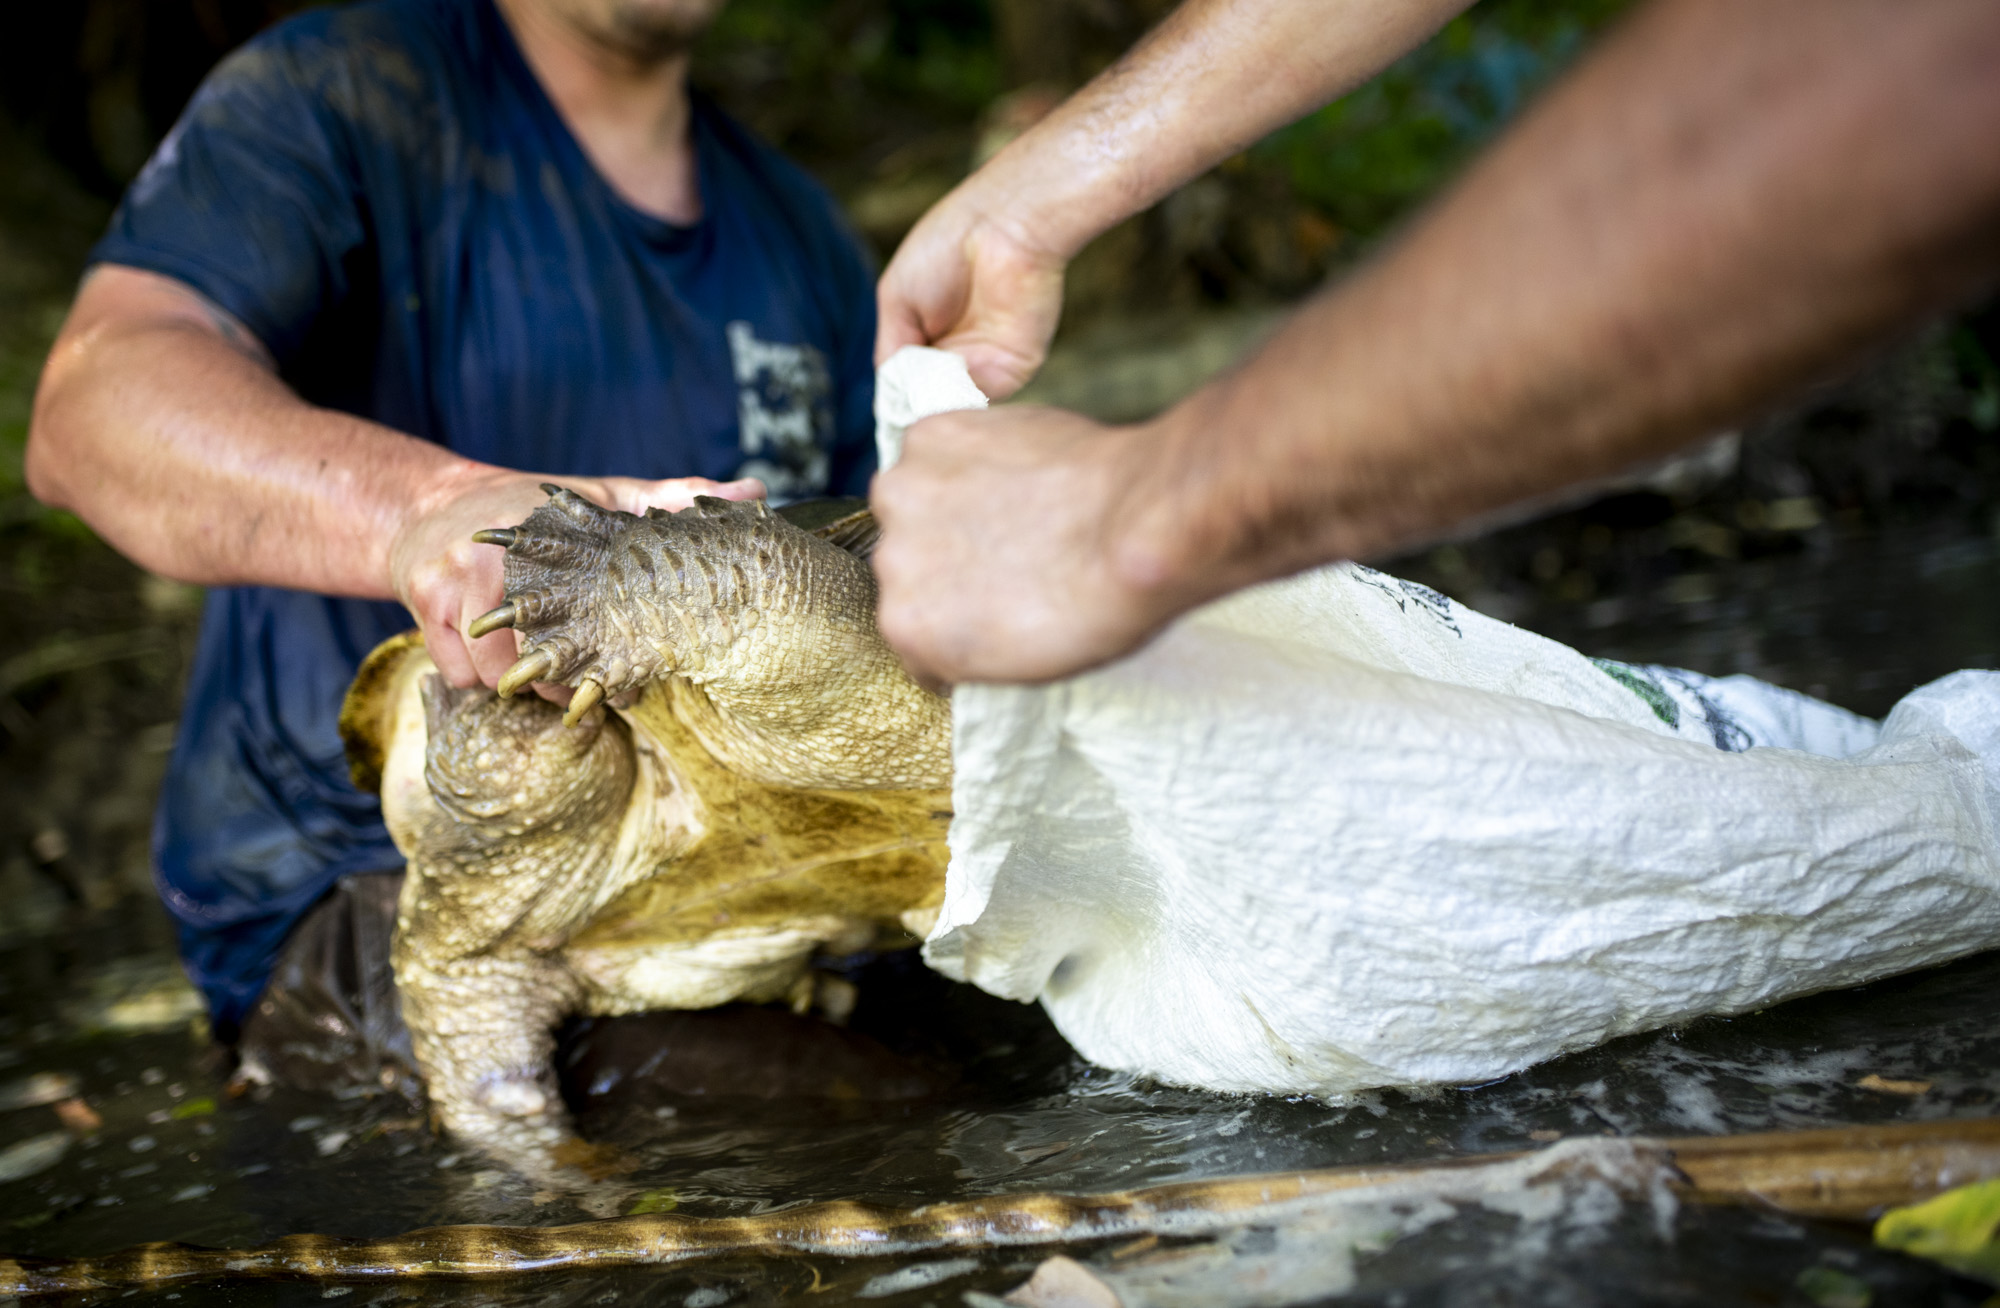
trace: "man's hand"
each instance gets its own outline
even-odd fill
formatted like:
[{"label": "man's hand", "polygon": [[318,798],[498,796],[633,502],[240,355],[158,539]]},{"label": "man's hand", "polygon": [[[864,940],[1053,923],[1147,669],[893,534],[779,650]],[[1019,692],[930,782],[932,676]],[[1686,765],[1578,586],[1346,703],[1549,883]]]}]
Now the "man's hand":
[{"label": "man's hand", "polygon": [[1042,365],[1060,315],[1066,257],[1039,246],[990,215],[982,192],[989,189],[975,177],[933,208],[902,243],[878,285],[879,322],[876,361],[878,366],[903,345],[928,345],[956,352],[965,359],[973,379],[990,398],[1002,399],[1021,389]]},{"label": "man's hand", "polygon": [[546,477],[475,465],[457,466],[395,534],[388,554],[394,593],[415,616],[425,636],[427,650],[446,679],[455,686],[494,685],[518,656],[515,632],[503,629],[471,641],[463,635],[472,620],[501,603],[504,550],[470,539],[478,529],[515,526],[547,499],[542,482],[561,484],[604,506],[638,514],[655,507],[678,512],[700,495],[736,500],[762,498],[765,488],[753,478],[723,483],[701,478],[650,480],[616,477]]},{"label": "man's hand", "polygon": [[1152,583],[1152,561],[1134,552],[1126,528],[1153,515],[1132,502],[1147,445],[1144,429],[1109,428],[1061,410],[1026,406],[940,415],[912,426],[902,461],[875,479],[869,498],[884,532],[872,559],[880,586],[878,626],[914,676],[932,685],[971,681],[1046,681],[1094,666],[1134,649],[1178,611]]}]

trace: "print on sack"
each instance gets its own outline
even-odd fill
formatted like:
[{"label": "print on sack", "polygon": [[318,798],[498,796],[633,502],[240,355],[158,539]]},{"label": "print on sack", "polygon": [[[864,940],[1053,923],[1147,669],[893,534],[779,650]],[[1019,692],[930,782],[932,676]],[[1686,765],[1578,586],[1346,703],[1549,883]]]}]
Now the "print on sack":
[{"label": "print on sack", "polygon": [[1741,753],[1757,743],[1735,716],[1712,696],[1704,692],[1701,679],[1674,668],[1657,665],[1631,665],[1604,658],[1592,658],[1591,662],[1646,703],[1665,726],[1678,729],[1685,712],[1710,733],[1715,747],[1725,752]]},{"label": "print on sack", "polygon": [[775,343],[758,339],[750,323],[736,320],[726,328],[739,390],[740,442],[745,459],[733,475],[762,479],[775,503],[825,492],[829,477],[828,455],[833,429],[830,376],[824,355],[812,345]]},{"label": "print on sack", "polygon": [[1452,614],[1452,601],[1443,593],[1422,584],[1390,576],[1358,563],[1353,570],[1357,580],[1382,592],[1395,602],[1400,610],[1407,613],[1413,603],[1419,611],[1463,639],[1464,632]]}]

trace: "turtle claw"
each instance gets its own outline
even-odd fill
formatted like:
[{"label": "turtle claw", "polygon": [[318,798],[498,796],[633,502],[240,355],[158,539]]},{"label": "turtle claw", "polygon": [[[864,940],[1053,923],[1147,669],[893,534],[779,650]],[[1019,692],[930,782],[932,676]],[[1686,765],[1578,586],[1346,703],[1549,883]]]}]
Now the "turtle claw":
[{"label": "turtle claw", "polygon": [[518,535],[514,529],[503,528],[477,530],[471,538],[475,543],[499,546],[503,548],[512,547]]},{"label": "turtle claw", "polygon": [[534,682],[546,679],[555,665],[554,655],[546,650],[534,650],[525,654],[510,667],[500,680],[496,689],[501,698],[510,698],[519,691]]},{"label": "turtle claw", "polygon": [[605,690],[602,684],[593,678],[586,677],[577,686],[562,721],[566,727],[573,727],[593,708],[605,698]]},{"label": "turtle claw", "polygon": [[[666,669],[664,651],[606,616],[613,596],[625,593],[632,582],[648,588],[659,582],[658,572],[671,551],[657,559],[644,553],[635,562],[644,575],[624,577],[614,558],[630,545],[629,534],[675,515],[634,515],[602,508],[569,490],[549,484],[550,500],[519,525],[508,530],[504,603],[471,625],[480,634],[509,625],[521,636],[521,658],[502,681],[503,695],[534,681],[573,685],[577,692],[566,720],[573,724],[598,703],[642,685]],[[676,558],[663,571],[676,573],[680,561]]]},{"label": "turtle claw", "polygon": [[466,629],[466,636],[477,639],[498,630],[514,626],[517,615],[517,606],[511,601],[502,604],[473,620]]}]

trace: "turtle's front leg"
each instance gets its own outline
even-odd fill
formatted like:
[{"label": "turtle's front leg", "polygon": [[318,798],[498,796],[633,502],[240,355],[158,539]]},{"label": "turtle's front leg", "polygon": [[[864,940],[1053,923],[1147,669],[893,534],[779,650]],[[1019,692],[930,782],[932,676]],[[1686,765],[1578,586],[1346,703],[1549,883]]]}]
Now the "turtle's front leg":
[{"label": "turtle's front leg", "polygon": [[693,507],[675,515],[655,510],[643,517],[600,507],[567,490],[548,485],[551,499],[517,527],[477,532],[476,541],[506,547],[505,602],[470,625],[473,638],[510,626],[522,635],[521,657],[498,685],[508,697],[535,681],[574,686],[568,721],[576,721],[600,700],[677,673],[697,682],[782,673],[769,659],[774,627],[785,629],[801,612],[846,599],[864,621],[872,607],[873,591],[864,564],[772,515],[762,501],[734,502],[699,496]]},{"label": "turtle's front leg", "polygon": [[713,754],[739,774],[771,785],[837,789],[927,789],[949,784],[949,703],[912,682],[874,625],[875,585],[869,566],[848,549],[800,529],[761,504],[700,497],[684,512],[635,515],[603,509],[568,491],[550,486],[551,499],[517,527],[477,533],[477,540],[506,547],[505,603],[469,626],[474,638],[509,625],[521,635],[521,655],[498,686],[505,697],[535,682],[567,684],[576,690],[565,721],[578,722],[600,700],[672,677],[700,691],[683,715]]},{"label": "turtle's front leg", "polygon": [[559,957],[567,938],[620,887],[613,852],[634,782],[636,761],[624,725],[599,713],[573,731],[562,728],[555,708],[532,696],[503,702],[484,689],[454,690],[432,674],[420,686],[427,725],[420,793],[410,779],[385,781],[385,792],[404,797],[384,807],[407,866],[392,960],[407,1026],[434,1105],[449,1129],[524,1170],[546,1176],[557,1168],[558,1150],[573,1141],[550,1062],[556,1025],[581,1005],[582,985]]}]

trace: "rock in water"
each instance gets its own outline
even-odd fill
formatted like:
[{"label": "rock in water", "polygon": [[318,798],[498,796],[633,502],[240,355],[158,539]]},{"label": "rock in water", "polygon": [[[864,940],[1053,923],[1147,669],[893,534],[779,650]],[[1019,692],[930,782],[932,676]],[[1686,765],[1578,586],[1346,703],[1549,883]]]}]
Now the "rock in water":
[{"label": "rock in water", "polygon": [[36,1175],[55,1165],[66,1154],[72,1139],[65,1130],[37,1134],[0,1151],[0,1183],[16,1181]]}]

